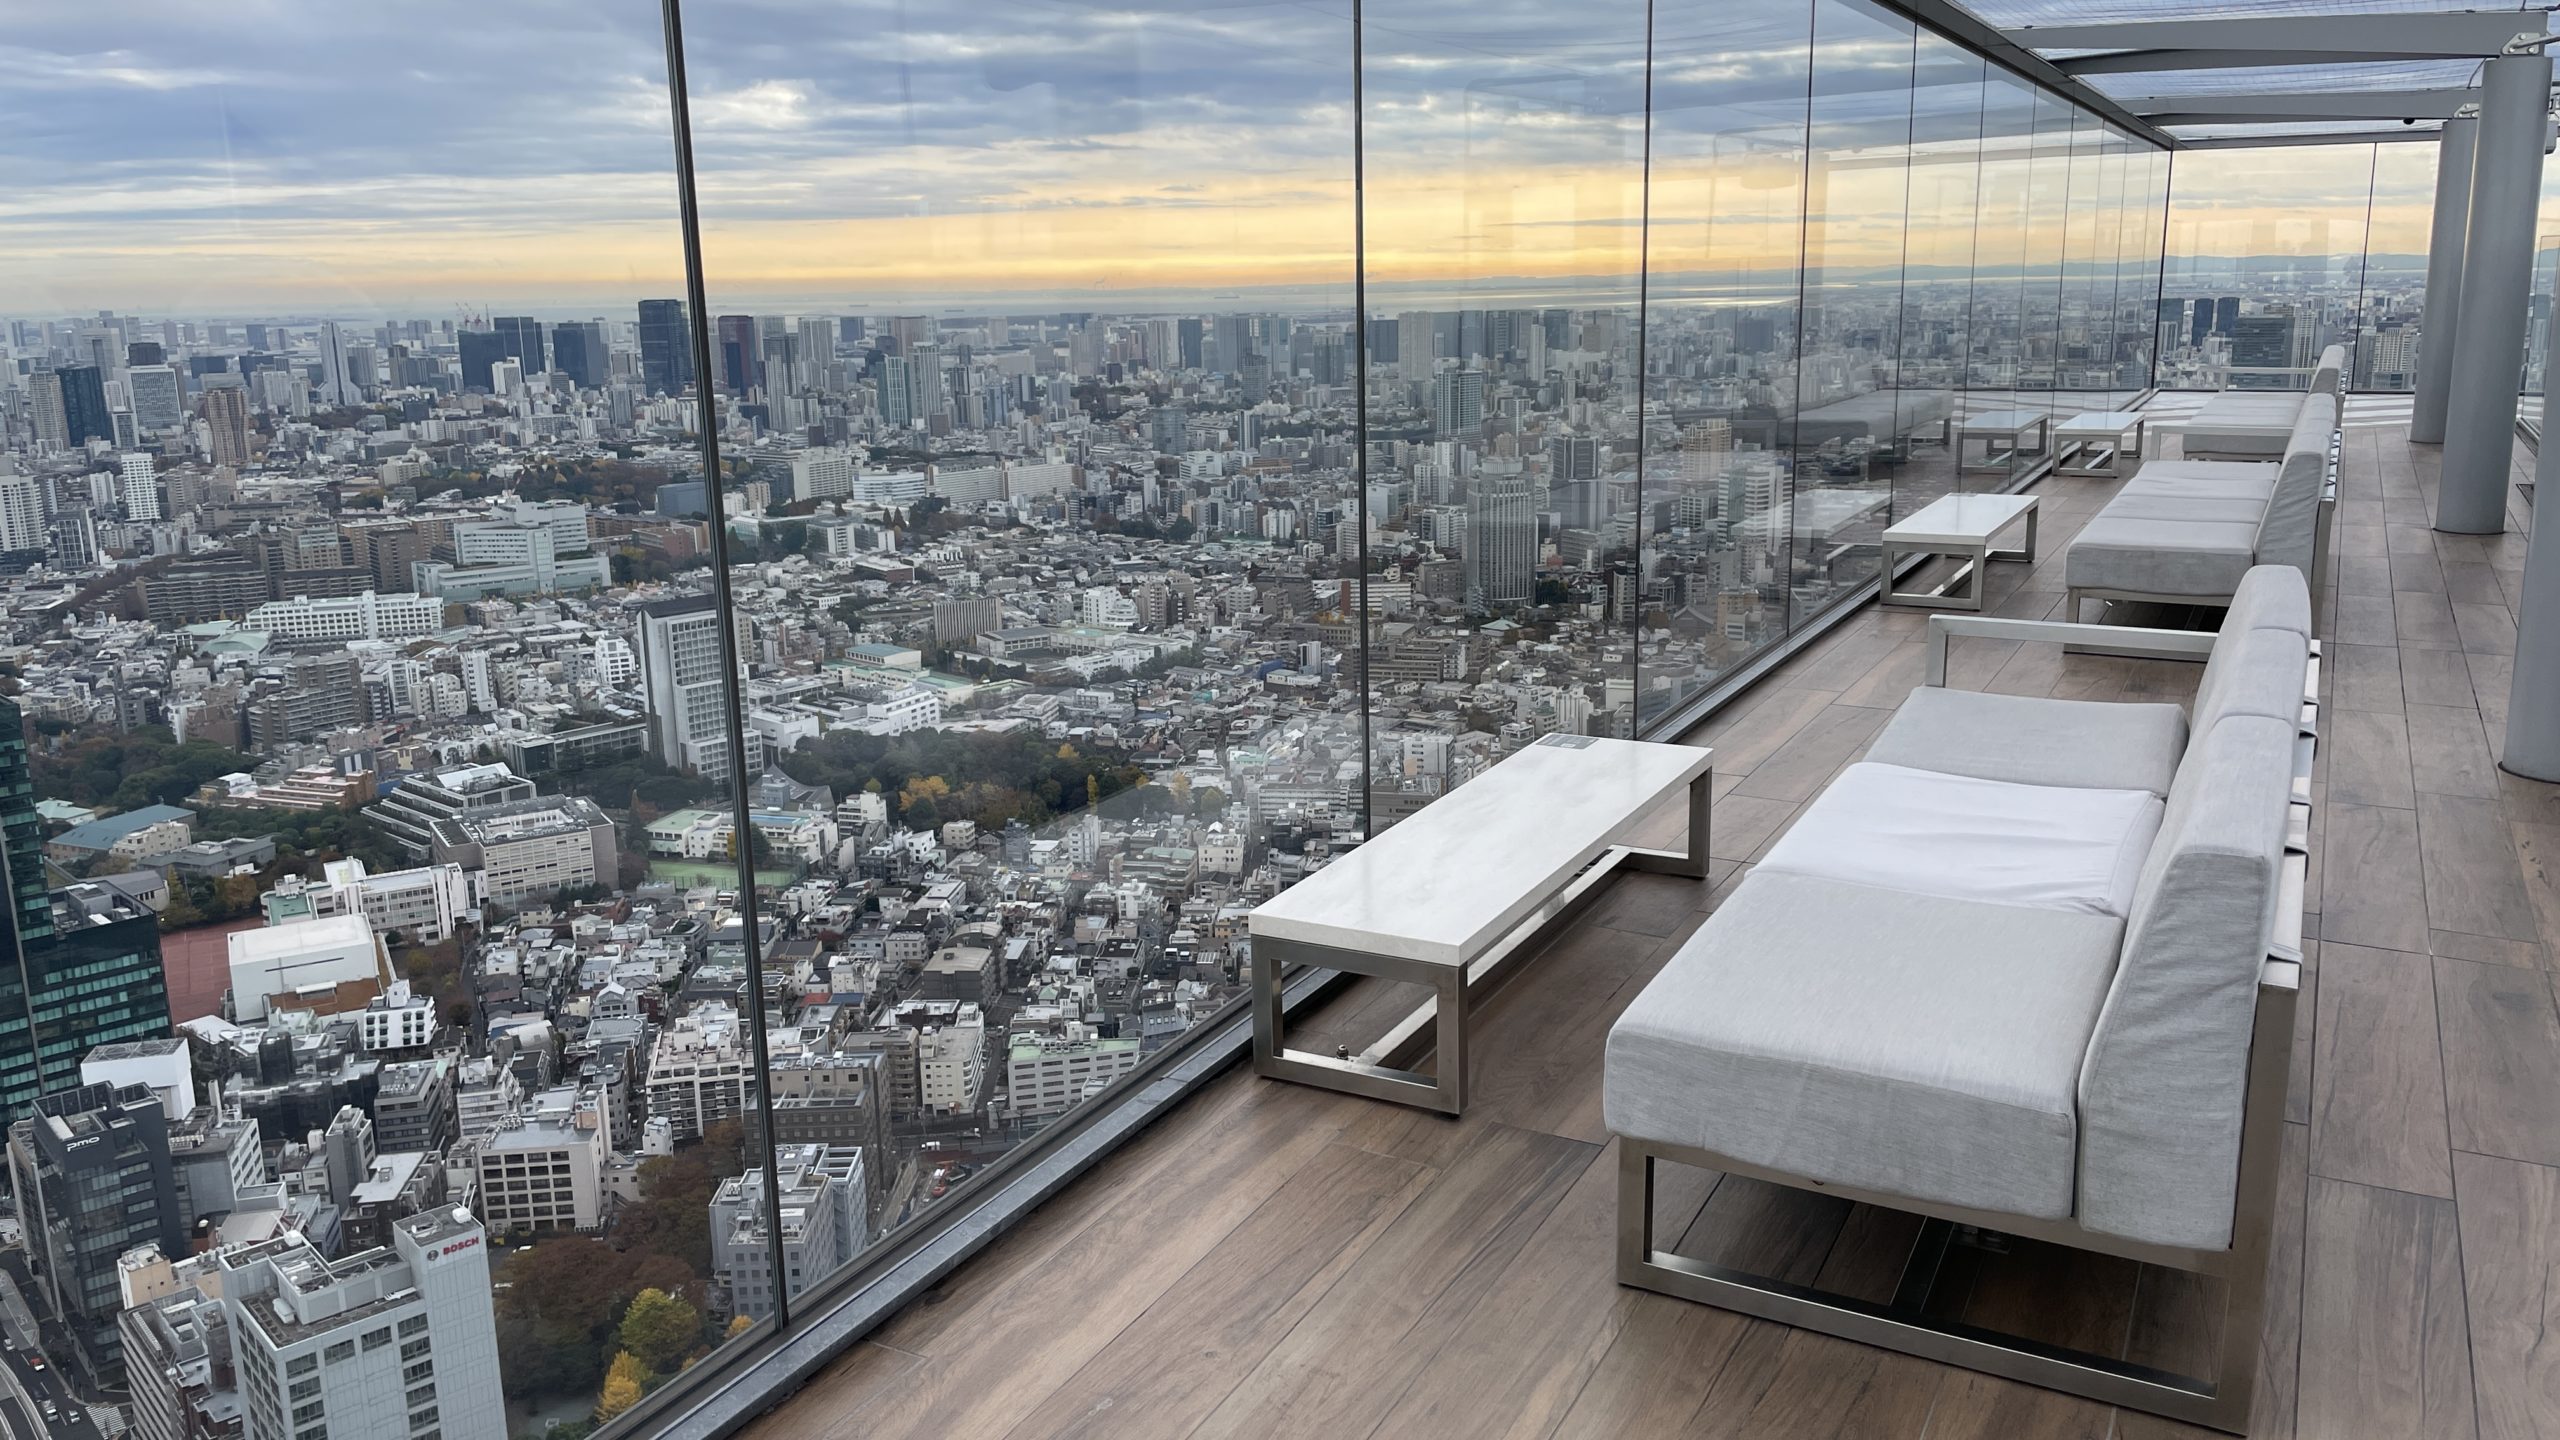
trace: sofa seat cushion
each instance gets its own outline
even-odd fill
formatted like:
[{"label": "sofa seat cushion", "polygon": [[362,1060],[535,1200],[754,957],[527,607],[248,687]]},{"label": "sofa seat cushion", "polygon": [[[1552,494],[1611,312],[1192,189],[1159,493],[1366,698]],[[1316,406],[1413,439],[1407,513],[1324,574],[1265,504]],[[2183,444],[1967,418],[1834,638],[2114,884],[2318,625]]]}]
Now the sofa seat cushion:
[{"label": "sofa seat cushion", "polygon": [[1897,1197],[2049,1220],[2073,1213],[2079,1077],[2084,1053],[2115,964],[2121,926],[2109,917],[1901,893],[1803,875],[1752,873],[1616,1020],[1607,1043],[1603,1099],[1609,1129],[1640,1140],[1701,1149],[1753,1167]]},{"label": "sofa seat cushion", "polygon": [[2182,449],[2189,454],[2203,453],[2275,457],[2281,455],[2305,397],[2303,392],[2226,391],[2212,397],[2183,427]]},{"label": "sofa seat cushion", "polygon": [[2011,783],[1863,761],[1847,768],[1798,818],[1758,864],[1758,871],[1809,875],[1882,888],[1992,903],[2123,917],[2127,912],[2165,807],[2161,798],[2145,790],[2088,789]]},{"label": "sofa seat cushion", "polygon": [[2226,498],[2240,494],[2264,502],[2274,491],[2280,467],[2277,463],[2250,461],[2157,461],[2147,461],[2119,493],[2186,498]]},{"label": "sofa seat cushion", "polygon": [[2014,783],[2114,790],[2142,790],[2166,798],[2187,743],[2188,723],[2176,704],[2091,702],[1924,687],[1915,689],[1869,748],[1866,759],[1878,763]]},{"label": "sofa seat cushion", "polygon": [[2119,517],[2103,510],[2075,538],[2066,553],[2065,586],[2177,597],[2218,597],[2231,595],[2252,565],[2258,526],[2250,522]]},{"label": "sofa seat cushion", "polygon": [[2268,504],[2265,497],[2245,494],[2197,495],[2135,491],[2130,487],[2107,504],[2103,513],[2119,520],[2215,521],[2239,523],[2255,528],[2260,524]]}]

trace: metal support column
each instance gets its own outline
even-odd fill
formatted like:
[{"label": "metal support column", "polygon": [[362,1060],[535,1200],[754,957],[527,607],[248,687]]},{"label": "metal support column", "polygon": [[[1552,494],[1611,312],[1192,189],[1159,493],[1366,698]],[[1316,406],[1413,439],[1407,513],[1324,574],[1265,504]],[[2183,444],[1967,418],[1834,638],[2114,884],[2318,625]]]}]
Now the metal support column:
[{"label": "metal support column", "polygon": [[[2546,424],[2537,459],[2533,534],[2525,565],[2508,707],[2508,722],[2500,762],[2503,769],[2531,779],[2560,782],[2560,533],[2560,523],[2545,523],[2560,510],[2544,510],[2542,500],[2560,495],[2560,434]],[[2550,338],[2560,342],[2560,306],[2554,306],[2550,321]]]},{"label": "metal support column", "polygon": [[2442,126],[2420,336],[2419,369],[2410,432],[2412,443],[2442,444],[2445,436],[2451,364],[2458,333],[2458,304],[2468,223],[2477,118],[2460,114]]},{"label": "metal support column", "polygon": [[2485,62],[2471,192],[2470,219],[2459,300],[2458,339],[2451,361],[2442,473],[2434,528],[2451,533],[2490,534],[2502,531],[2511,461],[2552,68],[2548,55],[2503,55]]}]

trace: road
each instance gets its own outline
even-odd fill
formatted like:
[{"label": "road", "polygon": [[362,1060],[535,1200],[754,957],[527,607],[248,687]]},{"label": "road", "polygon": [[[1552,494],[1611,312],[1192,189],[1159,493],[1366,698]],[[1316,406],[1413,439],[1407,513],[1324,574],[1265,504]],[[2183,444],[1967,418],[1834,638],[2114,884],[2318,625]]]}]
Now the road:
[{"label": "road", "polygon": [[[101,1440],[98,1428],[56,1365],[48,1358],[39,1370],[30,1359],[36,1353],[23,1344],[30,1319],[25,1303],[33,1294],[23,1249],[0,1250],[0,1424],[5,1424],[12,1440]],[[43,1418],[42,1404],[49,1401],[56,1405],[56,1418]]]}]

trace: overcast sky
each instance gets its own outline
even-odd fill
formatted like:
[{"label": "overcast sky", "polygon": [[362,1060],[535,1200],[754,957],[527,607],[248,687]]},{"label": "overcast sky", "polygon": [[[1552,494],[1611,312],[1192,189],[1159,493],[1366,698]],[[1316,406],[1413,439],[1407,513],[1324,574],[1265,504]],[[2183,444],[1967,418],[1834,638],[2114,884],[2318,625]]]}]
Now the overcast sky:
[{"label": "overcast sky", "polygon": [[[0,0],[0,313],[47,316],[105,307],[175,314],[625,313],[632,298],[682,292],[658,8],[641,0],[451,0],[437,4]],[[1348,306],[1352,257],[1351,39],[1346,0],[1197,0],[1104,8],[1077,0],[697,0],[686,37],[713,304],[859,309],[982,297],[1106,308],[1142,297],[1242,294]],[[1623,299],[1639,266],[1646,12],[1639,0],[1372,0],[1367,7],[1367,243],[1373,294]],[[1746,287],[1792,271],[1805,166],[1806,54],[1819,54],[1814,149],[1825,161],[1902,143],[1910,30],[1827,2],[1816,35],[1802,0],[1719,0],[1661,11],[1653,77],[1654,267]],[[1901,190],[1851,166],[1817,189],[1833,265],[1898,260]],[[1939,54],[1923,117],[1950,118],[1963,154],[1978,83]]]}]

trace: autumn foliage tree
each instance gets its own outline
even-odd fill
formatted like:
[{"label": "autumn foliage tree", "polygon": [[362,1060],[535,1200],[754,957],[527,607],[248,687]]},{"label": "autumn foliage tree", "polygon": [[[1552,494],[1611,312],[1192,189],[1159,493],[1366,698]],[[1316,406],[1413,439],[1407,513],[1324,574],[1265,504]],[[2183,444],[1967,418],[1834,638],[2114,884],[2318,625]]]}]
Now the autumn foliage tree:
[{"label": "autumn foliage tree", "polygon": [[617,1354],[609,1367],[598,1398],[595,1414],[599,1423],[615,1419],[636,1405],[645,1395],[648,1372],[634,1355],[626,1351]]},{"label": "autumn foliage tree", "polygon": [[680,1296],[653,1288],[640,1291],[633,1299],[618,1330],[618,1339],[625,1356],[635,1356],[651,1371],[661,1373],[676,1371],[702,1342],[703,1323],[700,1311]]}]

